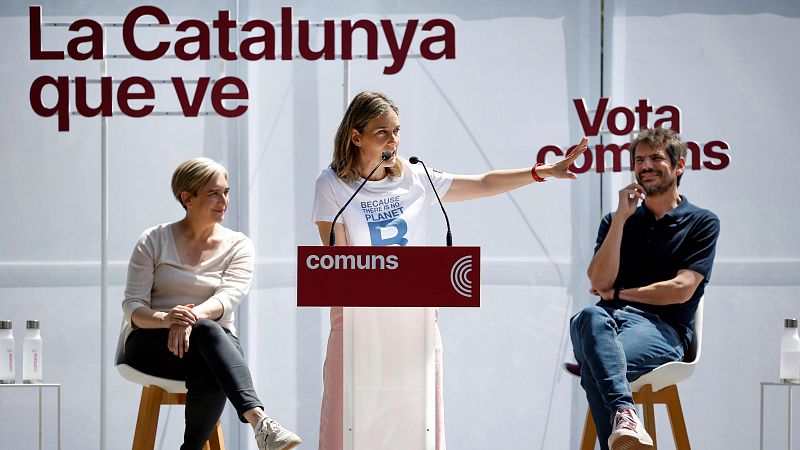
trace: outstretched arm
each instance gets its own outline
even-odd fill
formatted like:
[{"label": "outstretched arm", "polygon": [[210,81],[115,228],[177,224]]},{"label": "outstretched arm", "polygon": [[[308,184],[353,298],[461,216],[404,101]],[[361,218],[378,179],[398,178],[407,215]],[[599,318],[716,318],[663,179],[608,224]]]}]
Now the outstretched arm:
[{"label": "outstretched arm", "polygon": [[[447,201],[460,201],[491,196],[507,192],[534,182],[531,172],[532,168],[520,168],[522,169],[496,170],[477,175],[455,175],[450,187],[442,200]],[[574,151],[565,158],[553,164],[547,164],[541,165],[535,169],[538,176],[542,178],[576,179],[576,175],[568,170],[569,166],[587,149],[588,139],[584,137]]]}]

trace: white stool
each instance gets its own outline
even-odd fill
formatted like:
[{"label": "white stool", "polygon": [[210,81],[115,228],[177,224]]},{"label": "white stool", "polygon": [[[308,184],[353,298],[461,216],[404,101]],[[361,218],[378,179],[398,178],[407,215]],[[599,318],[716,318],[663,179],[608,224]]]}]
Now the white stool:
[{"label": "white stool", "polygon": [[[668,412],[675,444],[676,450],[691,450],[677,387],[677,383],[686,380],[693,372],[701,354],[701,348],[704,298],[700,298],[695,316],[694,338],[685,353],[684,360],[666,363],[643,375],[630,384],[634,402],[642,405],[645,428],[654,441],[653,450],[657,450],[657,443],[654,410],[654,404],[664,404]],[[597,439],[597,434],[590,409],[587,409],[580,450],[593,450]]]}]

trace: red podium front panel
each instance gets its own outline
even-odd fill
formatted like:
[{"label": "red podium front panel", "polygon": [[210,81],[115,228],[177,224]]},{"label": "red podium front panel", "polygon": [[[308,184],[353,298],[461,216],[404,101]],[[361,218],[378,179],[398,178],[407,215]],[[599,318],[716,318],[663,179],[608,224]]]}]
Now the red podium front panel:
[{"label": "red podium front panel", "polygon": [[480,307],[480,247],[421,247],[299,246],[297,265],[297,306],[396,307]]}]

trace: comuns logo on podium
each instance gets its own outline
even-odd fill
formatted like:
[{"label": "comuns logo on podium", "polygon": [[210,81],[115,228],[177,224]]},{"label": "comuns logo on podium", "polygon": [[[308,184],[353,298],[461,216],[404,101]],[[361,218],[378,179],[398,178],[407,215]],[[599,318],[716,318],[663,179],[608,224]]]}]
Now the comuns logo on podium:
[{"label": "comuns logo on podium", "polygon": [[460,295],[468,298],[472,297],[472,283],[468,275],[472,272],[472,256],[468,255],[462,257],[456,261],[451,269],[450,276],[451,285],[456,292]]}]

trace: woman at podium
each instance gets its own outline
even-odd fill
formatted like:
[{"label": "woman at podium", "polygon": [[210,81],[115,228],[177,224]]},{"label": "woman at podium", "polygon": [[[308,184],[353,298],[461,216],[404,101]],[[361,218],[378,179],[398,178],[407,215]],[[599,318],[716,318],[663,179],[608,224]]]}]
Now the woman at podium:
[{"label": "woman at podium", "polygon": [[[332,163],[317,177],[312,219],[318,227],[322,242],[327,246],[332,226],[336,245],[367,246],[426,246],[428,207],[437,202],[431,183],[444,201],[461,201],[501,194],[526,185],[552,178],[575,179],[576,175],[567,170],[573,161],[585,151],[588,141],[585,137],[569,156],[553,164],[537,164],[528,168],[492,171],[478,175],[457,175],[430,170],[430,183],[423,167],[411,164],[399,156],[400,130],[399,109],[387,96],[377,92],[361,92],[350,102],[335,136]],[[341,450],[343,446],[343,313],[342,307],[332,307],[330,314],[331,326],[323,372],[324,391],[321,410],[319,450]],[[435,442],[437,450],[445,450],[442,386],[442,346],[437,322],[435,326]],[[334,219],[365,179],[365,184],[333,225]]]}]

